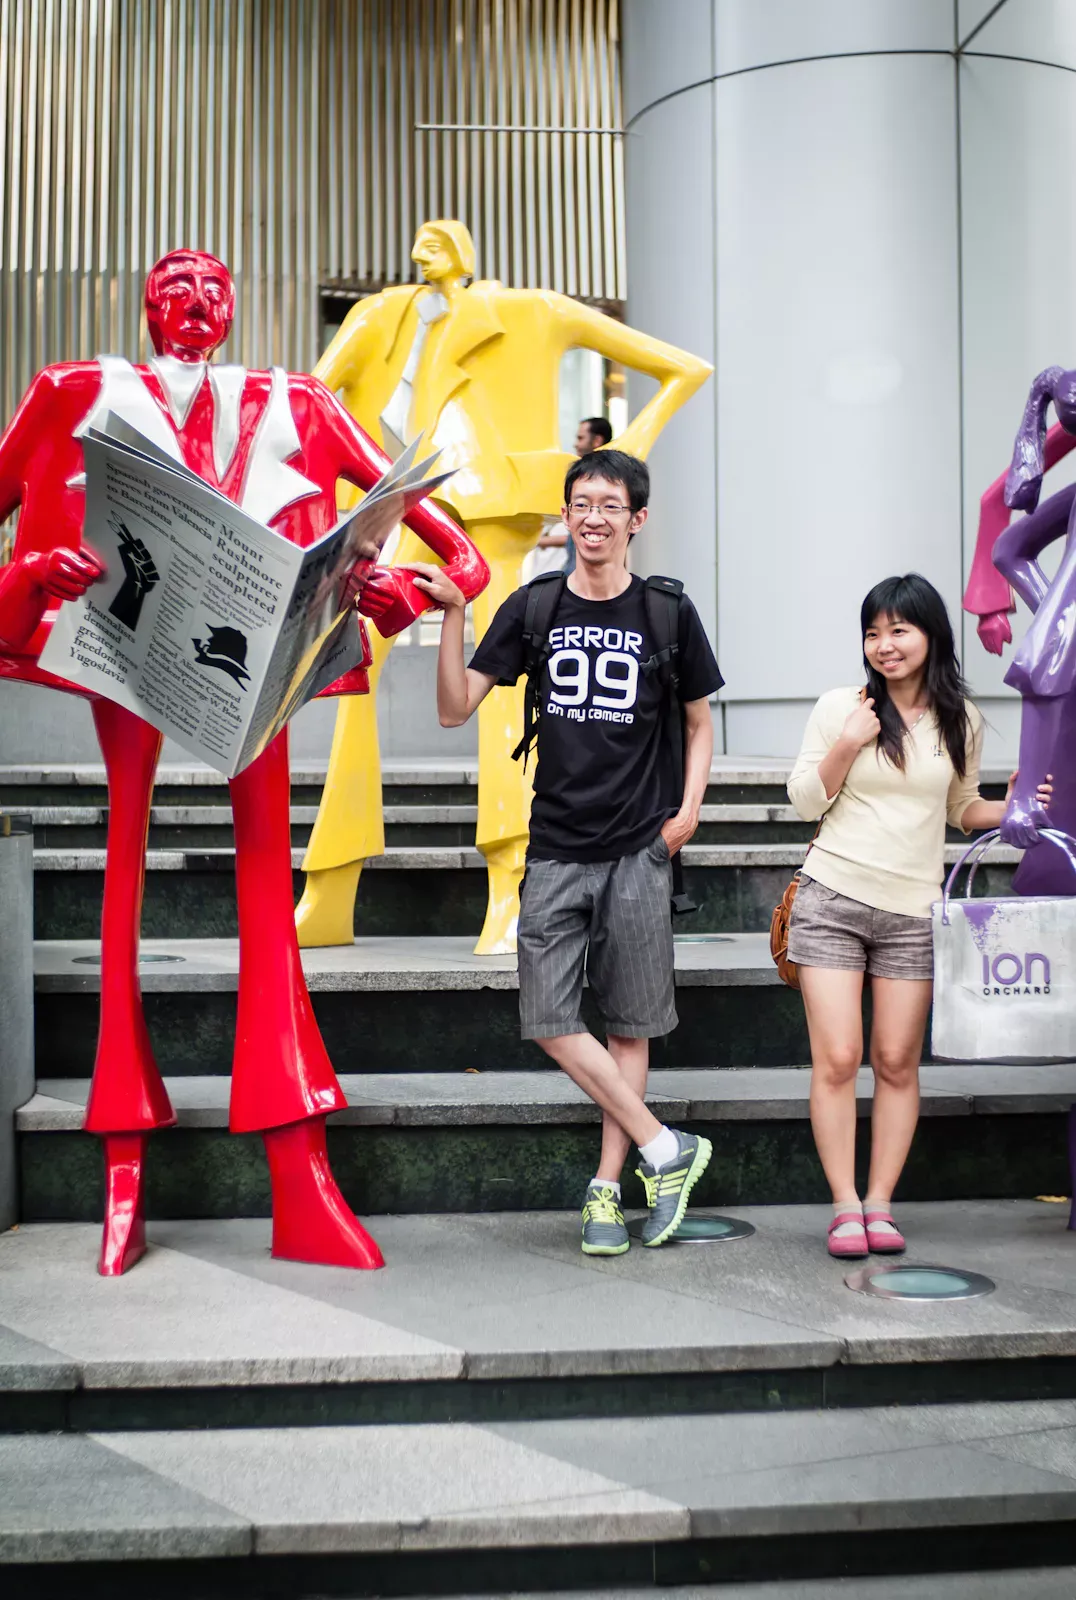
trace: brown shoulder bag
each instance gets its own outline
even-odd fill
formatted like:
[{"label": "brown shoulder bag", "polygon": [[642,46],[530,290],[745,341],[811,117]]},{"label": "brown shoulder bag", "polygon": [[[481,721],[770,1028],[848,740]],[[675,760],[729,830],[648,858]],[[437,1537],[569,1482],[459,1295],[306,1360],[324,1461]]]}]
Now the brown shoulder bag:
[{"label": "brown shoulder bag", "polygon": [[[787,955],[790,919],[794,902],[800,885],[803,868],[797,870],[772,914],[770,928],[770,951],[777,968],[779,977],[784,984],[798,991],[800,984],[796,963],[790,960]],[[805,862],[822,826],[820,821],[805,853]]]}]

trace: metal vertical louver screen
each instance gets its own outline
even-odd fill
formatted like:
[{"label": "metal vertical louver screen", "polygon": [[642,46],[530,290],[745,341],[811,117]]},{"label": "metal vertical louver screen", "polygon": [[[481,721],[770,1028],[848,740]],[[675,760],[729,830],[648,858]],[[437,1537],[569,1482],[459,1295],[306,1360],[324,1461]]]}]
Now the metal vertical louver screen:
[{"label": "metal vertical louver screen", "polygon": [[319,287],[368,288],[413,278],[409,252],[416,226],[430,216],[459,216],[476,236],[479,275],[600,300],[624,298],[617,0],[0,0],[0,418],[6,421],[36,369],[51,361],[111,350],[137,357],[146,349],[140,292],[147,267],[166,250],[187,242],[213,250],[232,267],[240,291],[229,359],[309,369],[319,352]]}]

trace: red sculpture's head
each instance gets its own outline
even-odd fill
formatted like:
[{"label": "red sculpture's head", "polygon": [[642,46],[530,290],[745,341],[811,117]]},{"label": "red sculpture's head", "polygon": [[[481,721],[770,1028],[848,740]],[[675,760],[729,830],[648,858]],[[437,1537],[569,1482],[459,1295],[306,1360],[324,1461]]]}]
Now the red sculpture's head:
[{"label": "red sculpture's head", "polygon": [[234,313],[235,291],[231,274],[221,261],[206,252],[183,249],[170,252],[157,261],[146,278],[145,303],[149,331],[156,353],[172,355],[184,361],[204,360],[225,341],[229,332]]}]

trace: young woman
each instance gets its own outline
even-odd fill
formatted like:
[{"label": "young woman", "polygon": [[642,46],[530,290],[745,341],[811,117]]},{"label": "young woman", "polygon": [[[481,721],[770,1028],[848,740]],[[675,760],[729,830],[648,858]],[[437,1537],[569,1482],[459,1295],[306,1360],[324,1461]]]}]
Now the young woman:
[{"label": "young woman", "polygon": [[[813,1134],[835,1205],[827,1242],[830,1254],[839,1258],[901,1252],[906,1244],[890,1213],[891,1198],[911,1145],[919,1110],[918,1069],[932,993],[933,952],[930,910],[943,878],[946,821],[966,832],[999,826],[1006,806],[978,795],[983,720],[969,699],[956,658],[952,628],[942,597],[924,578],[914,573],[880,582],[866,597],[860,610],[867,689],[840,688],[823,695],[811,713],[801,751],[787,786],[792,803],[805,820],[825,819],[807,860],[791,917],[788,956],[797,964],[807,1017],[813,1064],[810,1104]],[[855,1183],[856,1077],[863,1053],[861,1002],[865,971],[872,980],[873,1023],[869,1055],[874,1078],[871,1157],[866,1199],[861,1205]],[[1048,780],[1038,792],[1044,808],[1052,792]]]}]

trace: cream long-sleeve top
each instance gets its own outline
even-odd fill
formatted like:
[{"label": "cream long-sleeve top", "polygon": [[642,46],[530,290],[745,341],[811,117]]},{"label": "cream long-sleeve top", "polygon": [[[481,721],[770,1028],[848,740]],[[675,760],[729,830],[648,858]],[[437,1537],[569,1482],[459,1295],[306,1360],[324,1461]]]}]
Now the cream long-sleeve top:
[{"label": "cream long-sleeve top", "polygon": [[851,687],[832,690],[820,697],[809,718],[803,744],[788,783],[788,795],[803,820],[825,819],[804,869],[805,874],[829,889],[877,909],[918,917],[929,916],[932,902],[938,898],[943,873],[946,821],[964,831],[962,819],[969,805],[978,798],[983,718],[968,701],[969,731],[965,777],[958,777],[931,711],[907,734],[903,772],[879,752],[876,740],[859,751],[838,793],[830,800],[817,770],[859,701],[860,690]]}]

